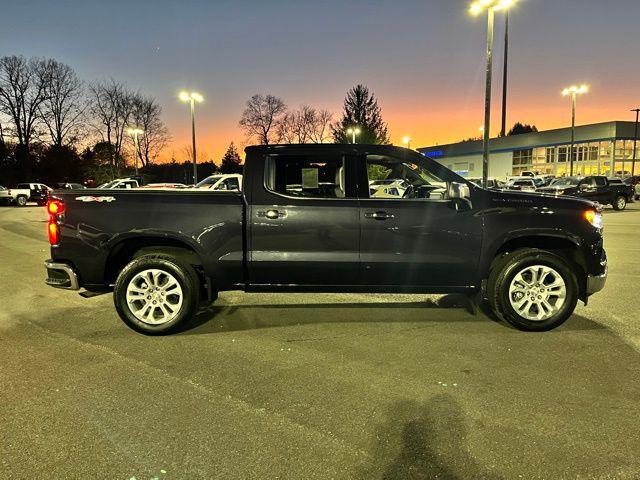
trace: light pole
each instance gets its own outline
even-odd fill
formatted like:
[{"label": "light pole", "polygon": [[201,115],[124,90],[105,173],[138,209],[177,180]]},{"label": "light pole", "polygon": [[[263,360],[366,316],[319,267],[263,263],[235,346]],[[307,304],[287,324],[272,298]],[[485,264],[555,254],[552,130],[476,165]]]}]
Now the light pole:
[{"label": "light pole", "polygon": [[492,73],[492,60],[494,29],[494,13],[498,10],[506,10],[514,4],[516,0],[478,0],[470,5],[470,13],[477,16],[485,10],[487,11],[487,34],[486,57],[486,72],[485,95],[484,120],[483,149],[483,164],[482,173],[483,187],[487,187],[488,174],[489,152],[490,126],[491,93]]},{"label": "light pole", "polygon": [[139,148],[138,135],[143,134],[144,130],[137,128],[128,128],[127,131],[128,134],[133,137],[134,141],[135,155],[135,175],[138,176],[138,162]]},{"label": "light pole", "polygon": [[506,126],[507,94],[508,60],[508,47],[509,25],[509,12],[508,9],[505,13],[505,26],[504,49],[503,75],[502,94],[502,108],[501,129],[500,136],[503,137],[506,135]]},{"label": "light pole", "polygon": [[180,100],[186,103],[190,103],[190,107],[192,130],[192,143],[193,165],[193,179],[194,185],[197,184],[197,173],[196,146],[195,123],[195,103],[201,103],[203,100],[203,96],[198,93],[194,92],[189,93],[185,91],[181,91],[179,95]]},{"label": "light pole", "polygon": [[351,135],[352,137],[352,143],[355,144],[356,144],[356,135],[360,134],[360,128],[356,127],[351,127],[346,130],[346,133]]},{"label": "light pole", "polygon": [[402,140],[403,144],[406,145],[406,148],[411,149],[411,138],[408,136],[404,136]]},{"label": "light pole", "polygon": [[569,154],[570,168],[569,172],[569,176],[573,176],[573,160],[574,156],[573,154],[575,139],[575,127],[576,105],[576,101],[577,95],[583,94],[588,91],[588,86],[583,84],[584,85],[576,86],[574,85],[564,89],[562,92],[562,96],[571,96],[572,100],[572,115],[571,136],[571,140]]},{"label": "light pole", "polygon": [[637,147],[638,131],[638,124],[639,120],[640,108],[635,108],[637,109],[632,109],[631,111],[636,113],[635,127],[634,132],[634,144],[633,149],[632,170],[631,172],[632,178],[635,174],[635,167]]}]

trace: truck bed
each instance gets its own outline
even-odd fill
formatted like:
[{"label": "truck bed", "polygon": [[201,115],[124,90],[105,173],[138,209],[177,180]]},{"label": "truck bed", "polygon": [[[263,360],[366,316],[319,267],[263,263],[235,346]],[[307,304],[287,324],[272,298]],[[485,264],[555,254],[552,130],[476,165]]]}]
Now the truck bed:
[{"label": "truck bed", "polygon": [[64,212],[61,218],[61,239],[58,246],[52,247],[52,260],[63,259],[83,274],[79,280],[82,287],[98,290],[107,287],[115,281],[116,269],[120,267],[119,256],[125,258],[129,252],[147,245],[159,245],[192,250],[201,258],[205,275],[210,278],[225,279],[225,282],[242,283],[244,199],[239,192],[221,192],[186,190],[116,190],[89,189],[80,191],[55,190],[51,197],[63,200]]}]

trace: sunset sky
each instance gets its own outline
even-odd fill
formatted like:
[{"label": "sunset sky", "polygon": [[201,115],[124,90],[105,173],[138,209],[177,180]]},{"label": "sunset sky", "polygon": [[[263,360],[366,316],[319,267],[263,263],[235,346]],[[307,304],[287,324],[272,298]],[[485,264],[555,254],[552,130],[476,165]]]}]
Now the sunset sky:
[{"label": "sunset sky", "polygon": [[[479,134],[483,113],[485,18],[469,16],[467,0],[380,1],[228,0],[196,1],[35,1],[5,2],[0,19],[0,55],[17,54],[55,58],[72,66],[87,81],[112,77],[157,98],[163,107],[165,121],[175,139],[162,156],[184,158],[183,148],[191,141],[187,106],[179,102],[176,95],[183,87],[203,93],[205,100],[197,109],[198,148],[217,162],[231,140],[241,147],[248,144],[237,125],[245,102],[253,93],[270,93],[282,97],[291,108],[304,103],[331,110],[338,118],[345,92],[356,83],[365,83],[377,96],[393,142],[399,144],[404,135],[412,136],[412,147],[446,143]],[[640,2],[636,0],[519,0],[511,14],[510,75],[508,125],[518,121],[536,124],[540,130],[559,127],[570,123],[570,102],[559,94],[563,87],[586,81],[592,90],[579,99],[577,124],[632,119],[629,109],[640,106]],[[492,136],[499,130],[500,115],[503,15],[497,16]]]}]

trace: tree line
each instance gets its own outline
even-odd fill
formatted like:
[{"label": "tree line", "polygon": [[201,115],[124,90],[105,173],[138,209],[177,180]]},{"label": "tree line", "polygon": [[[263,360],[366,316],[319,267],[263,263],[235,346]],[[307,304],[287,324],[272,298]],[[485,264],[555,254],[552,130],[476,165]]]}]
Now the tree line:
[{"label": "tree line", "polygon": [[[114,177],[138,160],[140,167],[151,166],[172,137],[161,119],[162,109],[156,99],[137,91],[114,79],[88,83],[80,79],[72,67],[53,59],[13,56],[0,57],[0,176],[5,183],[29,180],[78,181],[90,175]],[[132,137],[126,131],[130,128],[142,129],[136,150]]]},{"label": "tree line", "polygon": [[[48,183],[92,181],[96,184],[121,176],[131,175],[136,163],[149,181],[189,182],[192,167],[189,161],[178,161],[173,155],[170,162],[162,164],[157,163],[160,154],[171,141],[171,136],[162,119],[162,109],[157,100],[112,78],[90,82],[82,80],[70,66],[53,59],[12,55],[0,57],[0,183],[9,186],[26,181],[40,181]],[[256,94],[247,101],[239,123],[249,142],[262,144],[281,143],[351,143],[348,128],[358,128],[357,143],[389,144],[387,130],[376,98],[365,85],[357,85],[347,92],[341,117],[334,122],[331,111],[306,105],[290,110],[282,99],[273,95]],[[198,178],[215,172],[234,173],[241,170],[241,158],[232,142],[219,165],[210,160],[198,159]],[[127,130],[139,129],[137,147]],[[190,158],[190,152],[185,150],[183,158]]]},{"label": "tree line", "polygon": [[341,117],[333,122],[333,114],[329,111],[304,104],[293,110],[289,110],[284,100],[271,94],[255,94],[248,100],[238,125],[244,130],[247,140],[266,145],[276,143],[352,143],[352,138],[348,130],[354,128],[358,128],[357,142],[369,144],[388,144],[389,142],[386,123],[382,119],[381,109],[375,96],[366,86],[359,84],[348,91],[345,98]]}]

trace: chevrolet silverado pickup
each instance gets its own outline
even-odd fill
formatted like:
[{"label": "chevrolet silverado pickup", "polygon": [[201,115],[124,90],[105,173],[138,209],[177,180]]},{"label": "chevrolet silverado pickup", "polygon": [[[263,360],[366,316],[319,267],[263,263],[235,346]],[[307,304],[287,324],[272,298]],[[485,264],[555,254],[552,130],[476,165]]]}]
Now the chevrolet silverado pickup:
[{"label": "chevrolet silverado pickup", "polygon": [[[249,292],[375,292],[462,293],[487,303],[498,317],[527,332],[553,329],[571,316],[578,300],[584,301],[604,287],[608,267],[602,239],[602,215],[594,203],[581,199],[483,189],[415,151],[388,145],[258,145],[246,149],[242,191],[180,190],[110,190],[56,191],[48,205],[51,258],[45,262],[49,286],[92,292],[112,292],[116,310],[126,325],[143,334],[158,335],[180,330],[205,302],[215,301],[218,292],[231,289]],[[403,188],[379,198],[369,185],[382,181],[402,183]]]}]

